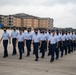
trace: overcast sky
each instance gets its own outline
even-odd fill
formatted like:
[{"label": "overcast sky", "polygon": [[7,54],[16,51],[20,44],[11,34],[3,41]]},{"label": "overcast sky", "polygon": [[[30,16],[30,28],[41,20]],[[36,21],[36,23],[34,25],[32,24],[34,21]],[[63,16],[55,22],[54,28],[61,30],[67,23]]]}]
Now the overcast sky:
[{"label": "overcast sky", "polygon": [[64,27],[62,28],[69,27],[76,28],[76,0],[0,0],[0,14],[6,15],[10,14],[23,13],[24,13],[36,16],[43,17],[49,17],[54,19],[54,27]]}]

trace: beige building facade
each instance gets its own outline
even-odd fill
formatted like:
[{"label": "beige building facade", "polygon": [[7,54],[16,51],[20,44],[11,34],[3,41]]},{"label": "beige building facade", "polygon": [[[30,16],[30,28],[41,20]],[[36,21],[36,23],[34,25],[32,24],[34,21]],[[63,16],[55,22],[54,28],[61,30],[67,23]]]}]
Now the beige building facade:
[{"label": "beige building facade", "polygon": [[29,28],[27,27],[36,28],[48,28],[48,29],[53,27],[53,22],[54,20],[50,18],[42,18],[30,15],[24,14],[17,14],[13,15],[6,15],[8,16],[4,15],[0,15],[0,23],[4,25],[4,26],[13,27],[13,26],[20,27],[24,27]]}]

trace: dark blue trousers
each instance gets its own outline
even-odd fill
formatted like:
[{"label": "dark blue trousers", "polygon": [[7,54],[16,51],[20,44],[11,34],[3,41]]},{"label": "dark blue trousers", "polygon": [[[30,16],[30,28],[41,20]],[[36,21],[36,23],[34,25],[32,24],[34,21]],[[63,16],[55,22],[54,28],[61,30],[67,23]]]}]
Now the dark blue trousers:
[{"label": "dark blue trousers", "polygon": [[22,58],[23,46],[23,42],[18,42],[18,46],[20,57],[21,58]]},{"label": "dark blue trousers", "polygon": [[33,45],[33,56],[35,53],[34,46],[34,42]]},{"label": "dark blue trousers", "polygon": [[59,45],[59,49],[61,52],[62,46],[62,44],[60,40]]},{"label": "dark blue trousers", "polygon": [[61,57],[63,57],[64,51],[65,49],[65,55],[67,53],[66,48],[66,41],[63,41],[63,44],[61,48]]},{"label": "dark blue trousers", "polygon": [[63,57],[64,53],[65,50],[65,55],[67,55],[67,45],[68,47],[67,41],[63,41],[63,46],[61,48],[61,57]]},{"label": "dark blue trousers", "polygon": [[8,56],[8,52],[7,48],[8,44],[8,40],[3,40],[3,44],[4,50],[4,57],[7,57]]},{"label": "dark blue trousers", "polygon": [[68,52],[70,55],[71,51],[71,46],[70,48],[71,43],[69,39],[68,41]]},{"label": "dark blue trousers", "polygon": [[[35,53],[34,46],[34,42],[33,45],[33,56]],[[40,47],[40,42],[39,45]],[[39,49],[40,49],[40,48],[39,47]]]},{"label": "dark blue trousers", "polygon": [[36,58],[37,61],[38,59],[38,53],[39,43],[35,43],[33,44],[34,46],[34,51]]},{"label": "dark blue trousers", "polygon": [[75,41],[75,51],[76,49],[76,39]]},{"label": "dark blue trousers", "polygon": [[55,51],[56,55],[56,59],[60,58],[59,57],[59,48],[56,48]]},{"label": "dark blue trousers", "polygon": [[63,57],[64,49],[63,45],[61,48],[61,57]]},{"label": "dark blue trousers", "polygon": [[73,51],[73,47],[72,49],[73,45],[72,40],[70,40],[70,49],[72,53]]},{"label": "dark blue trousers", "polygon": [[72,53],[74,50],[74,41],[70,42],[72,43],[71,48],[72,46]]},{"label": "dark blue trousers", "polygon": [[24,41],[23,44],[23,54],[25,52],[24,47]]},{"label": "dark blue trousers", "polygon": [[45,41],[45,51],[47,51],[47,41]]},{"label": "dark blue trousers", "polygon": [[58,48],[55,49],[56,57],[57,60],[59,57],[59,53],[60,43],[58,41]]},{"label": "dark blue trousers", "polygon": [[46,41],[42,41],[41,50],[42,48],[41,52],[42,50],[42,58],[44,58],[45,54],[46,45]]},{"label": "dark blue trousers", "polygon": [[76,45],[75,47],[76,44],[74,39],[73,47],[74,45],[74,52],[76,49]]},{"label": "dark blue trousers", "polygon": [[51,54],[51,46],[50,48],[51,44],[49,42],[48,51],[48,56],[52,55]]},{"label": "dark blue trousers", "polygon": [[67,50],[68,44],[67,39],[64,44],[65,55],[67,55]]},{"label": "dark blue trousers", "polygon": [[13,48],[13,54],[12,52],[13,55],[17,54],[16,47],[16,38],[12,38],[12,42]]},{"label": "dark blue trousers", "polygon": [[72,43],[72,51],[75,51],[75,40],[73,40]]},{"label": "dark blue trousers", "polygon": [[50,47],[51,51],[51,61],[54,61],[54,53],[56,49],[56,44],[50,44],[51,49]]},{"label": "dark blue trousers", "polygon": [[31,40],[26,40],[26,44],[27,50],[27,56],[31,55],[30,54],[31,48]]}]

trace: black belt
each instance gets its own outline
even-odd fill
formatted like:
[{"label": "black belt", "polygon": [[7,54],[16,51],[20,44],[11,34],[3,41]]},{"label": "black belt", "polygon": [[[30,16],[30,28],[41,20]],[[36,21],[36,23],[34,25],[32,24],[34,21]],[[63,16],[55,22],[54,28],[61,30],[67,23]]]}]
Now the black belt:
[{"label": "black belt", "polygon": [[11,39],[15,39],[17,38],[13,38]]},{"label": "black belt", "polygon": [[55,44],[49,44],[52,45],[57,45]]},{"label": "black belt", "polygon": [[26,38],[26,41],[30,41],[32,40],[27,40]]},{"label": "black belt", "polygon": [[45,40],[41,42],[46,42],[46,40]]},{"label": "black belt", "polygon": [[33,42],[36,43],[40,43],[38,42]]},{"label": "black belt", "polygon": [[7,40],[2,40],[5,41],[9,41]]},{"label": "black belt", "polygon": [[17,42],[22,43],[24,41],[19,41]]}]

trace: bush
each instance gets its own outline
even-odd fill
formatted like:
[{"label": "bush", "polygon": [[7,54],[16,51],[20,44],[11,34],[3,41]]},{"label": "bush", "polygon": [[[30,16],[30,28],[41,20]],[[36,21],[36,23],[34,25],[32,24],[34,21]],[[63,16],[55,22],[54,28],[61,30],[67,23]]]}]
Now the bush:
[{"label": "bush", "polygon": [[4,29],[6,27],[2,26],[1,29]]}]

